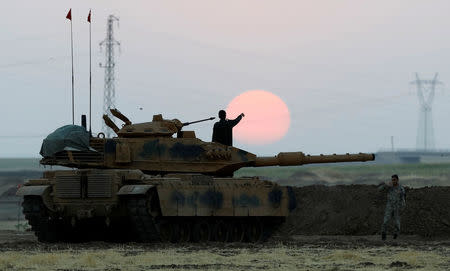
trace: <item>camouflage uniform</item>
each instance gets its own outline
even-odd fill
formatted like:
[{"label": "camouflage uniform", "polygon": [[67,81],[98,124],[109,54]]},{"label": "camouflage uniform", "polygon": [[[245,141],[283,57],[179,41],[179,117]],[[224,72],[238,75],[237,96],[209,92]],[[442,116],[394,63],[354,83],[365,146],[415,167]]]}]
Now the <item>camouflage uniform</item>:
[{"label": "camouflage uniform", "polygon": [[400,214],[401,210],[406,207],[406,203],[405,192],[404,188],[399,184],[396,186],[389,186],[385,184],[381,184],[379,188],[380,191],[387,190],[387,200],[384,217],[382,227],[381,229],[382,233],[386,233],[386,229],[387,225],[392,217],[394,220],[395,228],[394,235],[398,235],[400,231]]}]

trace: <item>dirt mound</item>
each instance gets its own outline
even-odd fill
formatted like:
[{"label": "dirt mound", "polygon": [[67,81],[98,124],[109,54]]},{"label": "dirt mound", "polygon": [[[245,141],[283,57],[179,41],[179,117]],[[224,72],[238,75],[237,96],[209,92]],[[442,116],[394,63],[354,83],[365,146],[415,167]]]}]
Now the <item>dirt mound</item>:
[{"label": "dirt mound", "polygon": [[[294,189],[297,199],[297,207],[291,214],[281,229],[281,234],[316,235],[364,235],[379,234],[386,202],[386,193],[379,192],[375,185],[342,185],[332,186],[315,185],[295,188]],[[425,236],[450,236],[450,187],[426,187],[417,189],[406,188],[407,198],[407,206],[401,217],[402,226],[401,233]]]}]

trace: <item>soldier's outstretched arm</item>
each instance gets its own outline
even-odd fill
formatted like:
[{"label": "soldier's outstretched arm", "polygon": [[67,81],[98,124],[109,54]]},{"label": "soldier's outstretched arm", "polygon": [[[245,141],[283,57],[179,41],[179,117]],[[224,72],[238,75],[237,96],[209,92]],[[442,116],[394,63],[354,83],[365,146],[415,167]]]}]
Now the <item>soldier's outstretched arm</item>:
[{"label": "soldier's outstretched arm", "polygon": [[242,112],[238,117],[233,120],[229,120],[229,122],[231,125],[233,127],[239,123],[244,115]]}]

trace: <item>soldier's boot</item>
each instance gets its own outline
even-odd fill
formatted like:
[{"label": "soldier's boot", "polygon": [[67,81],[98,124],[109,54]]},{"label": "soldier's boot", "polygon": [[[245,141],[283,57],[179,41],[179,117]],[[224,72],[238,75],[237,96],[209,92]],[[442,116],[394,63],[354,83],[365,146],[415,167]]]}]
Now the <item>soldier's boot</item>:
[{"label": "soldier's boot", "polygon": [[386,232],[382,232],[381,237],[383,241],[386,240]]},{"label": "soldier's boot", "polygon": [[394,232],[393,239],[397,239],[398,235],[399,234],[395,233]]}]

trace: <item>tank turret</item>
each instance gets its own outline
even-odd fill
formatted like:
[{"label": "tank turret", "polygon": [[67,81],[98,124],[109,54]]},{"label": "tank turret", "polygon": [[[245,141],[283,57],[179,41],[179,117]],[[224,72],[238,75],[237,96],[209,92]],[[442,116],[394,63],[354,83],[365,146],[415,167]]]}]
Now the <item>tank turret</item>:
[{"label": "tank turret", "polygon": [[41,164],[48,165],[56,165],[81,168],[139,169],[146,173],[156,174],[185,173],[194,173],[218,176],[232,176],[234,171],[244,167],[289,166],[301,165],[305,164],[368,161],[374,160],[374,154],[319,155],[315,156],[307,155],[301,152],[283,152],[273,157],[258,157],[254,154],[238,148],[213,142],[205,142],[197,138],[194,131],[183,131],[182,128],[190,124],[214,119],[210,118],[198,121],[183,123],[177,119],[169,120],[165,119],[160,115],[154,115],[152,122],[134,124],[125,116],[116,109],[112,109],[111,113],[116,117],[124,122],[120,130],[107,115],[102,116],[107,124],[116,132],[117,137],[111,138],[90,138],[90,148],[83,150],[73,150],[69,148],[61,148],[63,151],[48,155],[41,160]]},{"label": "tank turret", "polygon": [[153,116],[152,122],[148,122],[142,123],[132,124],[131,121],[116,109],[110,109],[111,113],[116,117],[125,122],[122,127],[123,128],[118,128],[115,124],[107,115],[103,115],[104,122],[120,137],[129,138],[133,137],[135,138],[158,137],[170,137],[174,134],[180,132],[184,124],[177,119],[170,120],[164,119],[161,114]]},{"label": "tank turret", "polygon": [[161,114],[155,115],[153,117],[152,122],[148,122],[142,123],[132,124],[132,122],[117,109],[110,109],[111,113],[116,117],[124,122],[122,128],[118,128],[115,124],[107,115],[103,115],[103,118],[106,124],[120,137],[170,137],[176,133],[178,134],[178,137],[183,137],[180,134],[183,127],[192,124],[215,119],[214,117],[209,118],[195,121],[191,122],[187,122],[183,123],[177,119],[168,120],[163,118]]}]

